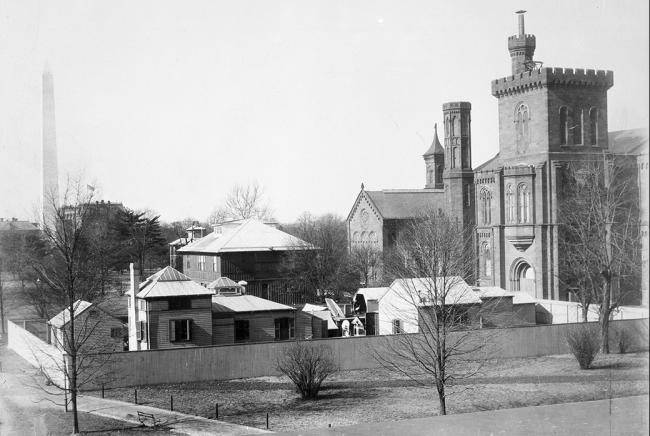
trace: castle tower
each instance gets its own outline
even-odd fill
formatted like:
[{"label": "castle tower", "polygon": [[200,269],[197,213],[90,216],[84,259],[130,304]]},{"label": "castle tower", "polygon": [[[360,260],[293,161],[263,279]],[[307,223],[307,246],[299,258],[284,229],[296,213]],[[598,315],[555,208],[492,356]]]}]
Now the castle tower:
[{"label": "castle tower", "polygon": [[534,35],[525,35],[524,18],[525,10],[520,10],[515,13],[518,15],[518,34],[508,38],[508,47],[512,62],[512,75],[516,75],[525,71],[532,70],[534,67],[533,57],[536,46],[536,39]]},{"label": "castle tower", "polygon": [[444,137],[445,151],[444,155],[445,165],[443,176],[445,195],[448,211],[459,220],[466,229],[474,225],[474,176],[471,165],[471,104],[467,102],[452,102],[443,104],[444,126]]},{"label": "castle tower", "polygon": [[43,217],[51,216],[51,208],[59,206],[58,171],[58,159],[56,139],[55,107],[53,78],[52,74],[46,66],[42,76],[42,109],[43,111],[42,128],[42,209]]},{"label": "castle tower", "polygon": [[439,140],[437,130],[437,123],[434,126],[434,138],[432,144],[423,156],[425,162],[426,172],[426,180],[425,189],[444,189],[443,179],[444,159],[444,150]]}]

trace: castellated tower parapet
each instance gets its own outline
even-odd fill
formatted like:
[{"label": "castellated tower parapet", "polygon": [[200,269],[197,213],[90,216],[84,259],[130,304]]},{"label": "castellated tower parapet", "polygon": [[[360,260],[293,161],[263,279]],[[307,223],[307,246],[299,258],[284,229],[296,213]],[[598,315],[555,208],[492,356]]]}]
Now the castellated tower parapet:
[{"label": "castellated tower parapet", "polygon": [[598,88],[606,90],[612,87],[614,83],[613,78],[613,72],[609,70],[580,69],[566,68],[547,68],[549,67],[524,72],[491,81],[492,95],[498,98],[509,95],[527,92],[527,91],[546,87]]},{"label": "castellated tower parapet", "polygon": [[443,104],[444,126],[445,164],[445,170],[447,173],[456,172],[463,170],[471,170],[471,102],[451,102]]},{"label": "castellated tower parapet", "polygon": [[521,10],[516,12],[518,16],[518,34],[508,37],[508,48],[512,61],[512,74],[515,75],[534,68],[533,56],[536,48],[536,39],[534,35],[525,33],[524,20],[524,15],[525,11]]}]

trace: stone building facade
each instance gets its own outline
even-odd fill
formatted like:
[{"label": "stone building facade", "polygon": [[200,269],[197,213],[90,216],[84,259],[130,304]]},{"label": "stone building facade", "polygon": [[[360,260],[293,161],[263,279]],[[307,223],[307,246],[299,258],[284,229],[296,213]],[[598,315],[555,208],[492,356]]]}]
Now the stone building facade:
[{"label": "stone building facade", "polygon": [[[536,43],[535,37],[525,33],[523,15],[519,13],[519,33],[508,39],[512,75],[491,82],[492,95],[498,100],[499,126],[499,150],[496,156],[472,170],[471,165],[471,105],[465,101],[443,104],[444,132],[444,149],[440,146],[436,130],[432,146],[424,156],[426,172],[425,189],[408,191],[361,191],[348,217],[350,247],[373,243],[360,236],[364,230],[364,211],[373,211],[367,222],[382,230],[371,230],[382,237],[382,251],[393,242],[388,224],[396,228],[414,218],[425,207],[439,207],[463,223],[466,229],[475,229],[477,286],[498,286],[508,290],[525,292],[535,298],[565,300],[570,298],[559,282],[558,221],[558,206],[562,169],[570,162],[595,161],[615,157],[629,160],[638,170],[644,265],[641,303],[647,305],[647,261],[648,133],[646,128],[620,132],[607,132],[607,90],[613,86],[613,73],[609,71],[562,68],[543,68],[533,59]],[[384,206],[375,200],[380,197],[392,197],[391,208],[392,220],[384,215]],[[444,162],[442,185],[437,178],[438,162]],[[422,202],[412,202],[415,197],[428,199]]]}]

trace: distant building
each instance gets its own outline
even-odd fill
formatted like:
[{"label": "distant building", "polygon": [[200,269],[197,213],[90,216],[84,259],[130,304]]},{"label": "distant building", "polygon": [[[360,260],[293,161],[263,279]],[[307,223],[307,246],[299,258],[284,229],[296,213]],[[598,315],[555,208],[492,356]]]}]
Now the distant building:
[{"label": "distant building", "polygon": [[[95,304],[78,299],[73,305],[74,311],[75,342],[80,352],[110,352],[123,351],[127,332],[126,326],[119,320]],[[50,343],[62,350],[68,349],[68,342],[70,338],[70,315],[69,308],[67,307],[48,321],[48,338]]]},{"label": "distant building", "polygon": [[294,304],[305,303],[301,299],[301,294],[289,292],[286,281],[281,272],[281,267],[285,254],[292,250],[315,250],[314,246],[298,238],[281,231],[273,225],[254,219],[249,219],[222,223],[215,226],[213,232],[177,250],[177,254],[182,256],[184,273],[200,284],[206,285],[224,275],[237,282],[242,281],[247,282],[246,290],[248,294],[285,304]]},{"label": "distant building", "polygon": [[[218,278],[209,288],[199,285],[184,274],[168,266],[148,278],[135,289],[136,277],[132,274],[132,289],[127,292],[129,315],[129,351],[214,345],[249,342],[279,341],[315,337],[312,328],[312,319],[307,313],[297,313],[295,308],[246,294],[244,287],[225,277]],[[327,338],[327,328],[324,333]]]},{"label": "distant building", "polygon": [[36,233],[40,232],[40,228],[38,223],[31,222],[22,220],[18,220],[17,218],[6,219],[4,218],[0,218],[0,235],[4,234],[8,232],[18,232],[22,234],[29,233],[31,232]]},{"label": "distant building", "polygon": [[184,272],[182,256],[176,252],[181,248],[205,236],[205,228],[196,224],[194,224],[185,230],[187,232],[185,237],[181,237],[169,243],[169,265],[181,272]]},{"label": "distant building", "polygon": [[457,221],[460,228],[474,233],[476,260],[473,285],[498,287],[515,292],[523,292],[537,299],[569,300],[570,295],[559,281],[562,252],[558,251],[558,204],[563,201],[560,189],[565,169],[569,163],[599,162],[615,159],[629,168],[630,183],[638,190],[640,210],[633,216],[641,223],[642,265],[640,292],[624,304],[648,304],[648,128],[608,132],[607,92],[613,85],[613,72],[601,70],[541,67],[541,63],[533,60],[537,38],[524,32],[524,16],[519,13],[519,32],[507,39],[511,61],[511,75],[491,82],[492,95],[498,100],[499,118],[499,151],[493,158],[473,169],[471,165],[471,104],[467,102],[452,102],[443,104],[444,144],[440,143],[436,128],[431,146],[424,155],[425,189],[376,191],[361,189],[347,218],[350,251],[357,247],[375,247],[384,253],[395,244],[404,228],[425,210],[441,210]]}]

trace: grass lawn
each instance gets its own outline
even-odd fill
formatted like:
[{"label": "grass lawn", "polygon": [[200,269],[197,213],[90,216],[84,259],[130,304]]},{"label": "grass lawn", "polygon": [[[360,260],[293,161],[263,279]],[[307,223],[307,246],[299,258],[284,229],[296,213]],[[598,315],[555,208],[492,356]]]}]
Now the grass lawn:
[{"label": "grass lawn", "polygon": [[[215,403],[219,403],[219,418],[229,422],[261,428],[265,427],[266,412],[270,414],[270,430],[283,431],[345,425],[367,422],[378,422],[438,415],[438,401],[435,389],[423,387],[403,377],[379,370],[342,371],[325,381],[318,401],[301,401],[289,381],[283,377],[272,377],[138,387],[138,403],[169,409],[170,395],[174,396],[174,410],[211,418],[215,416]],[[452,387],[447,402],[448,413],[457,413],[638,395],[648,394],[648,352],[643,353],[602,355],[597,357],[592,370],[580,370],[573,356],[567,355],[490,361],[480,375]],[[106,397],[133,402],[133,388],[118,388],[106,391]]]}]

